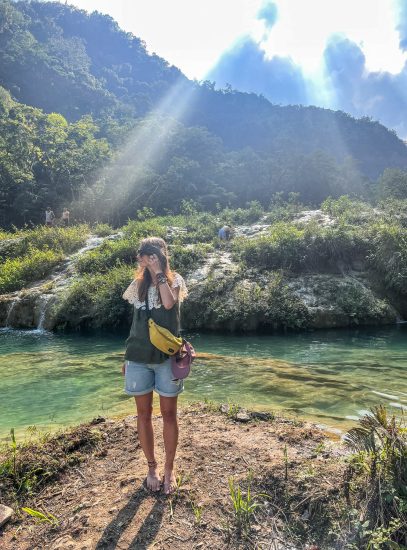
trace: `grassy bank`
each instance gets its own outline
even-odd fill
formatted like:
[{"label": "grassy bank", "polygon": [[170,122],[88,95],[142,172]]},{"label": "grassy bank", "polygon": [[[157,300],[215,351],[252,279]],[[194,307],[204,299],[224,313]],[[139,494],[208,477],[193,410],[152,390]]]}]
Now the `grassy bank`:
[{"label": "grassy bank", "polygon": [[[120,422],[101,419],[34,444],[13,444],[2,450],[0,481],[4,502],[15,507],[17,512],[2,537],[4,548],[23,549],[34,546],[45,547],[74,544],[87,548],[109,548],[119,543],[125,546],[165,548],[171,543],[180,548],[209,547],[258,548],[278,543],[284,547],[305,548],[371,549],[403,549],[406,543],[406,474],[407,452],[406,426],[379,408],[347,434],[347,447],[328,438],[313,425],[260,413],[248,413],[232,403],[219,408],[210,403],[192,405],[180,411],[181,440],[178,455],[178,490],[171,498],[150,494],[144,489],[145,461],[136,436],[135,417],[127,417]],[[155,417],[155,431],[160,432],[161,418]],[[158,457],[162,457],[162,442],[158,441]]]},{"label": "grassy bank", "polygon": [[82,247],[89,233],[89,227],[83,224],[72,227],[64,228],[57,227],[51,228],[41,226],[34,228],[10,233],[0,232],[0,294],[22,289],[31,283],[45,278],[69,254]]},{"label": "grassy bank", "polygon": [[[204,288],[200,290],[201,312],[196,317],[196,300],[186,304],[185,317],[189,328],[223,327],[227,330],[249,330],[253,323],[253,314],[260,315],[260,324],[264,330],[305,328],[312,325],[312,317],[301,296],[289,282],[310,275],[322,275],[316,292],[325,295],[325,301],[353,323],[393,322],[394,314],[389,305],[396,304],[402,317],[407,311],[407,201],[393,199],[374,205],[344,196],[338,199],[328,199],[321,204],[321,216],[308,216],[302,205],[277,198],[268,212],[257,203],[251,203],[247,208],[227,209],[214,213],[191,211],[183,215],[157,217],[147,210],[139,213],[140,220],[131,220],[120,229],[122,236],[114,240],[107,240],[99,247],[82,255],[76,262],[77,276],[74,283],[67,291],[56,312],[58,328],[115,327],[127,325],[130,312],[120,296],[131,279],[135,264],[135,251],[141,238],[153,235],[164,237],[169,242],[172,267],[188,278],[194,271],[213,260],[212,267],[206,272]],[[9,292],[23,287],[32,281],[46,276],[65,255],[81,245],[89,229],[86,225],[65,229],[40,228],[14,234],[2,234],[0,252],[5,260],[0,269],[0,292]],[[237,230],[231,243],[219,243],[216,232],[225,222]],[[224,273],[221,278],[214,276],[216,266],[228,253],[236,268]],[[243,228],[257,223],[268,224],[268,228],[249,238]],[[104,236],[119,231],[103,223],[90,230]],[[362,283],[353,276],[363,273]],[[326,279],[337,276],[336,281]]]},{"label": "grassy bank", "polygon": [[[376,297],[369,289],[347,280],[329,289],[323,284],[324,292],[329,294],[328,301],[355,322],[367,316],[372,320],[391,318],[391,312],[385,298],[386,293],[404,294],[405,290],[403,283],[407,273],[406,204],[402,201],[381,204],[375,208],[369,204],[343,197],[337,200],[328,199],[321,206],[321,211],[330,218],[330,224],[322,225],[314,219],[300,223],[295,222],[304,207],[295,203],[277,202],[272,211],[266,212],[254,202],[247,209],[223,210],[217,214],[192,212],[188,215],[168,217],[154,217],[140,221],[131,221],[121,229],[124,238],[113,242],[106,242],[99,248],[84,255],[79,259],[77,267],[81,276],[70,293],[65,298],[63,310],[73,312],[70,316],[61,317],[60,326],[107,326],[107,317],[111,327],[128,324],[129,312],[121,302],[121,295],[117,283],[119,278],[125,287],[125,266],[133,267],[135,263],[134,252],[139,239],[152,234],[164,237],[169,241],[172,266],[185,277],[208,261],[211,256],[229,251],[237,267],[232,273],[226,273],[221,279],[208,275],[200,297],[202,307],[196,318],[196,303],[186,304],[185,317],[188,328],[200,328],[215,325],[240,330],[250,330],[253,315],[261,316],[263,329],[287,328],[292,329],[306,328],[311,323],[309,312],[302,301],[287,284],[288,278],[311,273],[338,274],[352,270],[358,261],[358,268],[365,270],[373,286],[381,289]],[[217,240],[217,231],[221,224],[228,223],[233,227],[259,222],[271,225],[268,230],[253,238],[238,237],[225,247]],[[86,317],[82,316],[81,310],[93,312]],[[243,280],[252,281],[251,285],[242,285]],[[93,289],[91,298],[89,288]],[[225,295],[231,298],[225,301]],[[103,313],[108,310],[108,317]]]}]

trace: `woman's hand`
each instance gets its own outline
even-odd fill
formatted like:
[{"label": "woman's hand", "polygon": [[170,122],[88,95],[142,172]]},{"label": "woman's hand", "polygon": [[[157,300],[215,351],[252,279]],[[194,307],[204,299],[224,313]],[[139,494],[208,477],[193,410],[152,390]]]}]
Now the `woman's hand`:
[{"label": "woman's hand", "polygon": [[123,362],[121,369],[122,375],[125,376],[125,374],[126,362]]},{"label": "woman's hand", "polygon": [[162,268],[159,260],[157,254],[153,254],[148,256],[147,263],[147,267],[151,269],[151,271],[155,274],[162,272]]}]

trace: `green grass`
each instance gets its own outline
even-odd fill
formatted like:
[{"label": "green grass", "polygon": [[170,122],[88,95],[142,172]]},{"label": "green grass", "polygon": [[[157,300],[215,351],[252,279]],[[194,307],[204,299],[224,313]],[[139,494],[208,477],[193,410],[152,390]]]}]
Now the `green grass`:
[{"label": "green grass", "polygon": [[104,273],[87,274],[76,280],[66,292],[56,311],[57,323],[58,328],[112,328],[124,325],[128,327],[131,322],[132,307],[121,297],[124,291],[130,283],[133,277],[133,269],[125,265],[120,265]]},{"label": "green grass", "polygon": [[24,288],[31,282],[40,280],[46,277],[52,270],[59,263],[63,260],[64,256],[61,252],[56,252],[52,250],[40,250],[32,248],[24,257],[10,259],[6,259],[0,266],[0,293],[5,293],[10,292]]},{"label": "green grass", "polygon": [[407,229],[397,224],[386,224],[382,222],[372,225],[370,232],[370,238],[371,248],[368,257],[370,268],[377,273],[384,283],[386,287],[405,295],[407,294]]},{"label": "green grass", "polygon": [[96,273],[105,273],[114,267],[123,264],[130,264],[136,267],[136,246],[133,240],[127,238],[111,241],[105,241],[101,246],[94,250],[88,252],[79,257],[76,263],[76,269],[81,275]]},{"label": "green grass", "polygon": [[[57,227],[51,228],[44,226],[39,226],[33,229],[20,230],[13,233],[2,233],[0,241],[3,246],[0,245],[0,258],[14,258],[25,254],[32,248],[42,250],[47,249],[68,254],[73,252],[82,246],[90,232],[89,226],[84,224],[68,227]],[[13,241],[8,248],[5,240],[11,240]]]},{"label": "green grass", "polygon": [[100,237],[105,237],[113,234],[115,231],[109,224],[103,223],[99,223],[94,226],[94,227],[92,231],[94,234]]},{"label": "green grass", "polygon": [[89,233],[89,227],[83,224],[67,228],[50,228],[42,226],[32,229],[20,231],[13,233],[7,233],[7,239],[0,240],[0,289],[0,293],[10,292],[22,289],[31,283],[42,279],[49,275],[52,271],[64,258],[68,254],[72,253],[83,245]]},{"label": "green grass", "polygon": [[263,505],[259,502],[257,498],[252,496],[251,489],[250,478],[248,484],[247,491],[245,492],[241,489],[240,485],[237,485],[232,477],[229,480],[229,489],[230,499],[232,504],[234,517],[233,517],[238,537],[248,538],[256,510]]},{"label": "green grass", "polygon": [[[3,502],[15,508],[30,503],[29,499],[49,483],[58,479],[59,475],[69,467],[76,466],[81,462],[83,453],[93,450],[101,441],[100,431],[91,426],[80,426],[69,432],[65,432],[45,437],[34,442],[30,440],[16,441],[13,428],[9,443],[0,445],[0,492]],[[27,508],[26,512],[39,520],[47,521],[33,509]],[[47,515],[53,522],[53,517],[48,514]]]},{"label": "green grass", "polygon": [[364,416],[356,427],[351,429],[345,436],[345,442],[356,453],[351,457],[346,474],[348,501],[357,511],[357,517],[354,521],[356,536],[355,545],[350,548],[365,548],[373,550],[392,548],[400,550],[405,548],[407,537],[407,426],[405,417],[392,415],[383,405],[373,408],[371,413]]},{"label": "green grass", "polygon": [[235,239],[232,248],[235,259],[243,261],[246,266],[259,269],[282,269],[288,272],[297,273],[301,271],[337,271],[340,263],[349,263],[359,256],[365,260],[371,248],[369,229],[355,227],[342,223],[335,226],[320,227],[316,222],[310,222],[303,227],[289,222],[277,222],[270,227],[266,234],[250,239]]}]

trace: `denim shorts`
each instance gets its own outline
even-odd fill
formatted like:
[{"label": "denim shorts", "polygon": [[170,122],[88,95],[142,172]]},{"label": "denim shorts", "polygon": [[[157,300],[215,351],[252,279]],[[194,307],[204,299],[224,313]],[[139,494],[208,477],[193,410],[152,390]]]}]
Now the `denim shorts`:
[{"label": "denim shorts", "polygon": [[125,361],[125,391],[128,395],[135,396],[139,396],[147,394],[154,390],[160,395],[166,397],[174,397],[180,394],[184,388],[183,380],[174,380],[171,368],[171,359],[169,359],[160,364],[149,364],[130,361]]}]

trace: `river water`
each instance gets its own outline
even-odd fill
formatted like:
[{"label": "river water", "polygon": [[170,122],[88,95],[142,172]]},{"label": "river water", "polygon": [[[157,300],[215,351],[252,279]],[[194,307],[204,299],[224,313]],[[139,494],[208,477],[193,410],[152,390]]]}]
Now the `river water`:
[{"label": "river water", "polygon": [[[208,399],[215,402],[237,403],[252,409],[280,411],[315,421],[335,429],[345,430],[372,406],[383,402],[398,413],[407,409],[407,325],[393,327],[352,330],[334,330],[284,335],[258,336],[239,336],[203,334],[187,334],[202,355],[194,364],[193,373],[185,382],[186,390],[180,399],[184,402]],[[13,426],[20,437],[31,426],[47,431],[89,420],[99,415],[111,416],[134,413],[133,400],[122,392],[123,381],[120,372],[125,335],[96,334],[88,335],[71,334],[60,335],[37,331],[16,331],[2,330],[0,334],[0,438],[5,439]]]}]

